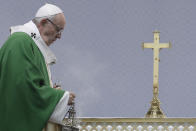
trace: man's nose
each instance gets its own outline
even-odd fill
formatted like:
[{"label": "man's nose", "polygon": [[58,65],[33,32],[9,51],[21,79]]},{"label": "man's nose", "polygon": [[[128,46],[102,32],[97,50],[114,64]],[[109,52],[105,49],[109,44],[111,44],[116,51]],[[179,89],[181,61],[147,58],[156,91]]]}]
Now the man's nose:
[{"label": "man's nose", "polygon": [[61,33],[58,33],[56,36],[56,38],[60,39],[61,37]]}]

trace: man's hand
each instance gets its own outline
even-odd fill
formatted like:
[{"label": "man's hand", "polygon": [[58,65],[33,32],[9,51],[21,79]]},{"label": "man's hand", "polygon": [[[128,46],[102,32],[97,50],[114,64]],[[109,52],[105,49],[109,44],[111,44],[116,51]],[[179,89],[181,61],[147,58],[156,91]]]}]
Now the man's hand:
[{"label": "man's hand", "polygon": [[55,83],[53,88],[57,89],[61,89],[61,85],[58,85]]},{"label": "man's hand", "polygon": [[72,105],[74,101],[75,97],[75,94],[71,92],[70,92],[69,96],[68,105]]},{"label": "man's hand", "polygon": [[[70,92],[69,96],[68,105],[72,105],[74,101],[75,97],[75,94],[71,92]],[[58,85],[55,83],[53,88],[57,89],[61,89],[61,85]]]}]

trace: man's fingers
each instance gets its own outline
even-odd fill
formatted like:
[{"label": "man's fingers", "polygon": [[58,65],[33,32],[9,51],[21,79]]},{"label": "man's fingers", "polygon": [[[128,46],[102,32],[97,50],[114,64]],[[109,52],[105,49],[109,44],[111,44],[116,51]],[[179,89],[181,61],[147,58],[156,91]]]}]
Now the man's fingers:
[{"label": "man's fingers", "polygon": [[69,105],[73,104],[75,96],[75,94],[71,92],[70,92],[68,105]]},{"label": "man's fingers", "polygon": [[74,93],[70,93],[70,97],[75,98],[75,94]]}]

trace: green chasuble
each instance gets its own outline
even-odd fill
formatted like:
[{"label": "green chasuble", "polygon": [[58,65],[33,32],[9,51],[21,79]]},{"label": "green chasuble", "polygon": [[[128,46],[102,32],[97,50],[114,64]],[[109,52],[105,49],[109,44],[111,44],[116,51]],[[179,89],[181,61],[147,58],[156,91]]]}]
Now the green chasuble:
[{"label": "green chasuble", "polygon": [[5,43],[0,50],[0,131],[41,131],[44,127],[53,111],[56,105],[64,94],[64,91],[51,88],[50,84],[47,70],[44,58],[42,54],[39,49],[30,36],[22,32],[18,32],[11,35]]}]

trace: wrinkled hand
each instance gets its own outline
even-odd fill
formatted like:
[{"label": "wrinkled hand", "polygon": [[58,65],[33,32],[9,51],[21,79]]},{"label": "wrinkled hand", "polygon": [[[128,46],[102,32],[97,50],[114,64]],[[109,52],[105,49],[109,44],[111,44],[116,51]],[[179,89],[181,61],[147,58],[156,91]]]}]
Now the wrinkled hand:
[{"label": "wrinkled hand", "polygon": [[53,88],[57,89],[61,89],[61,85],[58,85],[55,83]]},{"label": "wrinkled hand", "polygon": [[68,105],[72,105],[74,101],[75,97],[75,94],[71,92],[70,92],[69,96]]}]

